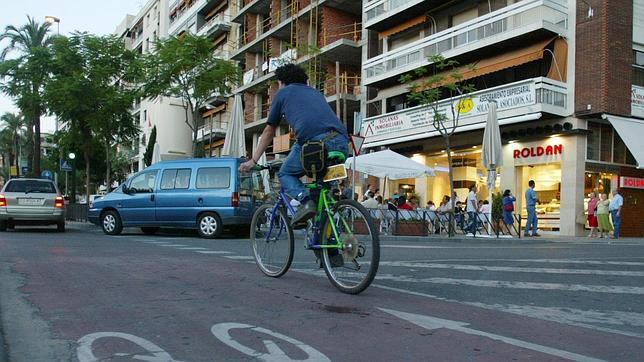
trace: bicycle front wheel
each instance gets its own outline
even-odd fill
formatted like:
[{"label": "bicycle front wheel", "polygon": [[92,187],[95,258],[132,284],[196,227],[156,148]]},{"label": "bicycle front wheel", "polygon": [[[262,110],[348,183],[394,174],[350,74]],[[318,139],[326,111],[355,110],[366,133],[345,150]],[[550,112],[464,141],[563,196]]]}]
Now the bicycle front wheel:
[{"label": "bicycle front wheel", "polygon": [[[328,278],[335,287],[344,293],[357,294],[363,291],[372,283],[378,270],[380,257],[379,234],[369,213],[362,205],[353,200],[341,200],[334,205],[331,218],[326,217],[321,230],[321,244],[328,247],[322,249],[322,259],[324,268]],[[339,247],[331,247],[335,245]]]},{"label": "bicycle front wheel", "polygon": [[250,238],[252,251],[257,265],[264,274],[271,277],[279,277],[285,274],[288,270],[292,262],[294,253],[294,240],[293,231],[286,213],[283,208],[278,208],[273,212],[274,205],[266,204],[261,206],[256,210],[251,223]]}]

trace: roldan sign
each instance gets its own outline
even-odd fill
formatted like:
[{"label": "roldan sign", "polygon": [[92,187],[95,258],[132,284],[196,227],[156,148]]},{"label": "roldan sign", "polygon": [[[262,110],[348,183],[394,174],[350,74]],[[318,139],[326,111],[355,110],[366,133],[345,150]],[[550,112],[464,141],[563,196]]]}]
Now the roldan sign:
[{"label": "roldan sign", "polygon": [[549,144],[541,142],[532,142],[530,143],[516,143],[512,145],[513,147],[512,154],[515,165],[526,165],[550,163],[557,162],[561,162],[561,158],[563,153],[563,144],[559,143],[555,143]]},{"label": "roldan sign", "polygon": [[623,177],[620,177],[620,187],[627,188],[644,189],[644,178],[626,177],[621,176]]}]

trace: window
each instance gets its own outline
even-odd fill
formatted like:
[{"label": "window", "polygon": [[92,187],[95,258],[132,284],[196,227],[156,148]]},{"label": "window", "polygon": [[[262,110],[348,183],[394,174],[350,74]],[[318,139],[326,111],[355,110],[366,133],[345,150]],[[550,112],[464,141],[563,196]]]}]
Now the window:
[{"label": "window", "polygon": [[590,132],[587,137],[587,152],[586,159],[592,161],[599,161],[618,164],[636,165],[636,162],[632,154],[628,149],[618,133],[614,131],[613,127],[609,124],[605,124],[597,122],[588,122],[588,129]]},{"label": "window", "polygon": [[163,172],[161,182],[160,188],[164,190],[173,189],[187,189],[189,186],[191,173],[191,169],[168,169]]},{"label": "window", "polygon": [[632,84],[639,86],[644,86],[644,52],[635,50],[633,52],[633,75]]},{"label": "window", "polygon": [[230,168],[220,167],[222,168],[201,168],[197,170],[196,188],[200,189],[219,188],[230,188]]},{"label": "window", "polygon": [[153,193],[154,189],[157,171],[152,172],[146,172],[136,176],[133,178],[130,184],[130,188],[137,193]]},{"label": "window", "polygon": [[56,193],[55,187],[53,183],[48,181],[24,180],[11,180],[5,190],[5,192],[32,193]]}]

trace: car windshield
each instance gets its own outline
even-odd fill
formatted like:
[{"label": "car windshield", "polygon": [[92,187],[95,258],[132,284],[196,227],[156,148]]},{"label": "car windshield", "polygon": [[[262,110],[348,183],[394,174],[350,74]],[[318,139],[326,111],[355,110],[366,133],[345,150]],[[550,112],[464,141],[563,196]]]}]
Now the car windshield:
[{"label": "car windshield", "polygon": [[8,192],[38,193],[56,193],[56,191],[53,183],[48,181],[26,180],[17,180],[9,182],[5,191]]}]

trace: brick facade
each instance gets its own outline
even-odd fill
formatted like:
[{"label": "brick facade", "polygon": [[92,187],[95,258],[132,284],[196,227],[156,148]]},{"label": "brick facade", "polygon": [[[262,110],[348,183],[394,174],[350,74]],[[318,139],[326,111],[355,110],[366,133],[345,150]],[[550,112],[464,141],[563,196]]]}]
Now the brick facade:
[{"label": "brick facade", "polygon": [[247,13],[246,16],[245,24],[246,28],[246,32],[245,43],[247,43],[251,42],[256,39],[257,35],[257,14],[249,13]]},{"label": "brick facade", "polygon": [[[576,74],[575,114],[581,116],[604,113],[629,116],[631,112],[630,107],[632,74],[632,44],[633,4],[632,0],[584,0],[577,3]],[[594,13],[592,17],[588,17],[589,5]]]},{"label": "brick facade", "polygon": [[333,43],[335,41],[343,37],[348,38],[348,37],[341,34],[351,31],[353,24],[361,21],[351,14],[331,7],[322,6],[320,9],[321,19],[319,26],[320,31],[318,33],[318,44],[322,46]]}]

